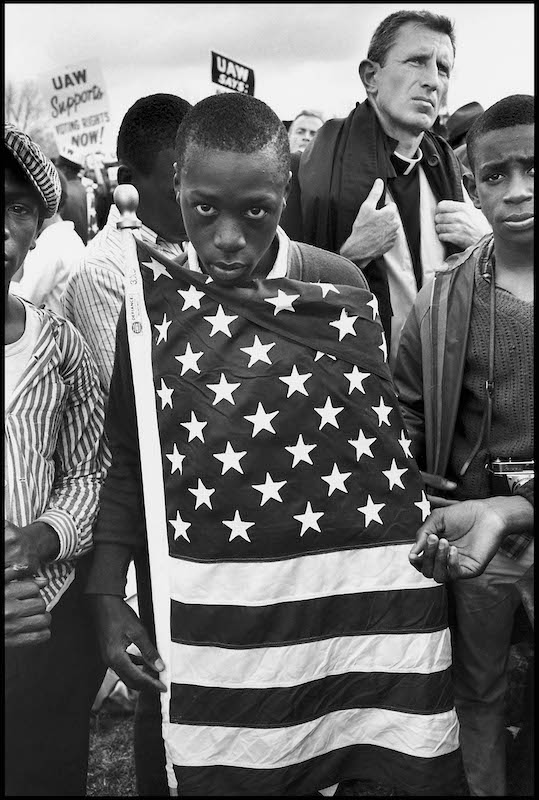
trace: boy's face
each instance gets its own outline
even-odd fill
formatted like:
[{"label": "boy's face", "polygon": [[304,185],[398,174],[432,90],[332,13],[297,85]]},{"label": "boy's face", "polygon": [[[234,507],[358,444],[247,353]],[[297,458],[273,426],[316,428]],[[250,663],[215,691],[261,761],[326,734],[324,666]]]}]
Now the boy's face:
[{"label": "boy's face", "polygon": [[270,149],[248,154],[204,148],[191,144],[180,175],[176,174],[175,181],[187,234],[198,255],[201,266],[217,283],[228,285],[236,285],[255,273],[265,275],[271,268],[274,256],[270,249],[282,211],[287,187],[279,173],[276,154]]},{"label": "boy's face", "polygon": [[532,244],[534,233],[534,124],[504,128],[487,132],[475,141],[475,152],[474,175],[469,184],[469,190],[476,207],[480,208],[492,227],[495,237],[514,245]]},{"label": "boy's face", "polygon": [[34,248],[38,229],[41,205],[37,194],[29,182],[24,181],[19,175],[6,165],[5,173],[5,287],[8,287],[12,277],[22,264],[29,250]]}]

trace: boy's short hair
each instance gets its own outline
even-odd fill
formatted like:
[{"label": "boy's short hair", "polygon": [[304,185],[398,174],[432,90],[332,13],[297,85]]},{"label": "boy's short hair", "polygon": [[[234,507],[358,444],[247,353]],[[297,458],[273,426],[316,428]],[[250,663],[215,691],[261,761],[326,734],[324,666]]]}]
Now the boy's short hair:
[{"label": "boy's short hair", "polygon": [[151,172],[158,154],[165,149],[174,149],[176,132],[180,123],[191,107],[190,103],[179,96],[163,93],[159,93],[140,98],[128,109],[121,123],[117,140],[117,156],[119,162],[136,169],[143,175],[147,175]]},{"label": "boy's short hair", "polygon": [[264,102],[252,96],[242,93],[234,92],[218,94],[207,97],[196,104],[186,115],[178,129],[175,147],[179,172],[184,164],[189,148],[193,145],[201,147],[247,154],[251,154],[264,149],[273,149],[277,158],[279,172],[285,184],[288,179],[290,168],[290,154],[288,134],[285,126],[273,110]]},{"label": "boy's short hair", "polygon": [[425,10],[401,10],[391,14],[379,23],[370,41],[367,58],[383,66],[389,51],[394,44],[401,27],[410,22],[420,24],[433,31],[447,35],[451,41],[454,55],[456,51],[455,33],[453,22],[448,17]]},{"label": "boy's short hair", "polygon": [[520,125],[534,124],[534,96],[519,94],[509,96],[495,103],[476,119],[470,128],[466,137],[466,141],[468,160],[473,173],[475,171],[475,159],[478,139],[487,132]]},{"label": "boy's short hair", "polygon": [[25,133],[12,124],[5,122],[5,149],[7,157],[18,171],[21,177],[32,186],[36,193],[41,206],[40,213],[40,219],[53,217],[58,208],[61,194],[61,186],[58,172],[51,160],[47,158],[39,146]]}]

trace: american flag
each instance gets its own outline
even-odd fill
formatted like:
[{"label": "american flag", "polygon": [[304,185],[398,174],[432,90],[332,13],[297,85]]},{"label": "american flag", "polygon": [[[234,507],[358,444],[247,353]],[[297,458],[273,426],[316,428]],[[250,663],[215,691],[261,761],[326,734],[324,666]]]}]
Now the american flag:
[{"label": "american flag", "polygon": [[152,592],[166,594],[170,617],[170,643],[157,645],[169,668],[168,721],[164,728],[165,744],[181,794],[208,795],[308,794],[346,779],[372,780],[416,794],[446,794],[459,765],[458,726],[450,685],[451,657],[444,588],[411,568],[406,554],[430,508],[392,386],[384,338],[374,296],[363,289],[287,279],[253,279],[238,287],[222,287],[203,274],[179,267],[149,246],[137,243],[146,309],[152,333],[151,354],[168,539],[167,569],[152,567]]}]

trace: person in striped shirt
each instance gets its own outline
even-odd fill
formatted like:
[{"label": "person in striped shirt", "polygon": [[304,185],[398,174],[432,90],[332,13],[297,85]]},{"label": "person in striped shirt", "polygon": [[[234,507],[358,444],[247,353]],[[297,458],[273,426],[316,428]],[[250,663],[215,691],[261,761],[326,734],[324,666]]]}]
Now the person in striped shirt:
[{"label": "person in striped shirt", "polygon": [[[155,246],[169,257],[182,259],[186,236],[180,209],[176,202],[173,187],[174,142],[177,128],[191,104],[176,95],[160,93],[138,99],[126,113],[121,123],[117,141],[118,171],[118,184],[133,184],[139,193],[138,216],[142,224],[139,235],[142,240]],[[121,217],[114,203],[110,209],[106,225],[89,243],[78,269],[74,270],[66,285],[62,300],[65,317],[77,327],[86,340],[97,363],[102,388],[107,402],[114,359],[116,326],[124,296],[124,258],[117,223]]]},{"label": "person in striped shirt", "polygon": [[104,672],[84,602],[85,561],[92,544],[92,531],[103,473],[101,444],[104,418],[104,405],[94,361],[80,334],[64,319],[8,292],[11,278],[33,246],[44,218],[51,218],[57,211],[61,189],[56,168],[26,133],[5,124],[5,450],[4,531],[5,577],[5,789],[7,796],[85,796],[90,709]]}]

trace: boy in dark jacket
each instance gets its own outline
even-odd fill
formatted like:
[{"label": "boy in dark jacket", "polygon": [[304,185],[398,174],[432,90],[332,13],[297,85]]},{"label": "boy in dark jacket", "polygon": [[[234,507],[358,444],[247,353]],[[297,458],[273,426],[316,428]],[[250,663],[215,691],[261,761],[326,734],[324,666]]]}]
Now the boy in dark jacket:
[{"label": "boy in dark jacket", "polygon": [[518,94],[497,102],[475,121],[466,139],[472,175],[467,186],[476,206],[482,209],[494,233],[451,260],[420,293],[401,336],[395,378],[400,403],[419,466],[458,484],[451,498],[463,502],[437,509],[420,532],[410,560],[425,574],[444,581],[450,574],[473,579],[451,583],[456,613],[454,648],[456,698],[466,772],[472,795],[505,795],[505,762],[504,697],[507,684],[506,669],[514,614],[522,599],[533,621],[533,393],[534,181],[534,98]]}]

